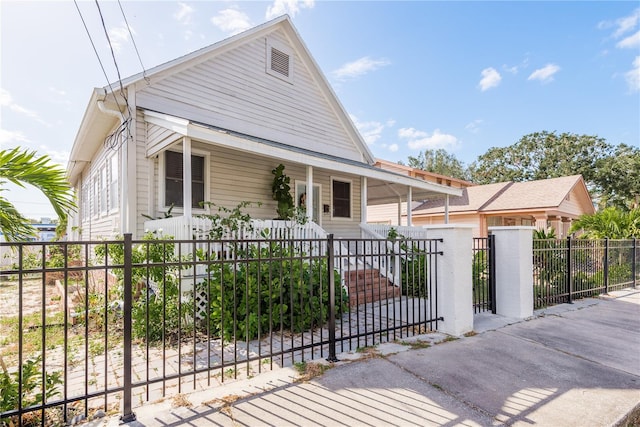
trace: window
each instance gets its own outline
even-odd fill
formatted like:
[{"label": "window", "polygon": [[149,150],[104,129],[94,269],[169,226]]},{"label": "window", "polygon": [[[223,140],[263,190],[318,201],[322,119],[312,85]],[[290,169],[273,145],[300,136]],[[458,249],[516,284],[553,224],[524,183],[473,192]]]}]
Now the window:
[{"label": "window", "polygon": [[118,157],[119,156],[115,155],[110,158],[109,169],[110,181],[108,190],[109,194],[109,211],[118,209]]},{"label": "window", "polygon": [[107,198],[108,194],[107,193],[107,170],[106,166],[101,168],[100,173],[99,185],[100,211],[101,214],[106,214],[108,209]]},{"label": "window", "polygon": [[81,189],[81,210],[82,220],[87,220],[90,216],[90,211],[89,206],[90,208],[89,197],[89,186],[85,183],[83,183]]},{"label": "window", "polygon": [[335,218],[351,218],[351,182],[336,180],[332,180],[332,188],[333,216]]},{"label": "window", "polygon": [[92,186],[91,209],[91,215],[96,217],[99,213],[99,175],[95,175],[92,181]]},{"label": "window", "polygon": [[[182,153],[167,151],[165,155],[165,206],[171,206],[172,204],[177,207],[183,207],[183,157]],[[200,202],[205,201],[205,157],[198,155],[191,155],[191,161],[192,175],[191,179],[192,183],[192,208],[200,208]]]}]

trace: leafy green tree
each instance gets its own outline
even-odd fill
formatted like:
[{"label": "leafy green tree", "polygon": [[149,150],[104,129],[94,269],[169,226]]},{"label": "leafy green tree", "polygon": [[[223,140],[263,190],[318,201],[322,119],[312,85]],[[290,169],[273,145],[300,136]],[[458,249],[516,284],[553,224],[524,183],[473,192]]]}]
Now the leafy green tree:
[{"label": "leafy green tree", "polygon": [[466,180],[470,179],[469,172],[466,166],[452,154],[443,149],[433,150],[428,149],[419,153],[418,156],[408,156],[408,166],[451,177]]},{"label": "leafy green tree", "polygon": [[611,147],[604,139],[593,136],[564,133],[560,134],[553,132],[542,131],[523,136],[519,141],[512,145],[504,147],[493,147],[484,154],[472,165],[472,176],[475,183],[482,184],[509,181],[519,182],[537,180],[578,174],[582,174],[586,182],[593,182],[597,163],[611,155]]},{"label": "leafy green tree", "polygon": [[573,222],[569,232],[584,231],[583,237],[597,239],[607,238],[616,239],[621,239],[640,238],[640,208],[636,208],[627,212],[615,207],[610,207],[590,215],[583,215]]},{"label": "leafy green tree", "polygon": [[594,198],[604,206],[609,205],[623,206],[630,205],[632,200],[639,198],[640,184],[640,150],[624,145],[613,146],[600,137],[587,135],[542,131],[523,136],[518,142],[509,146],[491,148],[470,166],[471,180],[476,183],[481,184],[509,181],[521,182],[581,174]]},{"label": "leafy green tree", "polygon": [[[48,155],[37,157],[36,153],[17,147],[10,150],[0,150],[0,193],[5,190],[4,186],[8,181],[24,189],[27,184],[40,190],[48,199],[61,221],[65,221],[68,213],[75,209],[73,190],[67,181],[65,171],[59,165],[52,163]],[[4,197],[0,194],[0,230],[4,235],[7,241],[17,241],[35,235],[36,231],[26,218]]]},{"label": "leafy green tree", "polygon": [[632,209],[640,207],[640,149],[636,147],[621,144],[616,146],[612,155],[600,161],[595,181],[602,188],[607,190],[602,196],[602,204]]}]

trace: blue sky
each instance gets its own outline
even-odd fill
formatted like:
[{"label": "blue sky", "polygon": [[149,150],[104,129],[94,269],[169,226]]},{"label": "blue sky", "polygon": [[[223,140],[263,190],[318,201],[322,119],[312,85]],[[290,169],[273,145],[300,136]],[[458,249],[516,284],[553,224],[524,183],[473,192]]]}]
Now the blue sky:
[{"label": "blue sky", "polygon": [[[597,135],[612,143],[640,144],[640,6],[637,1],[533,2],[508,1],[442,2],[429,1],[391,2],[284,0],[257,2],[235,1],[207,1],[120,1],[144,66],[148,69],[287,12],[315,59],[376,157],[398,162],[423,150],[443,148],[468,164],[491,147],[510,145],[529,133],[542,130]],[[0,106],[0,148],[28,147],[65,165],[92,89],[107,83],[73,1],[43,2],[1,0],[0,5],[1,43]],[[122,78],[142,71],[118,2],[99,1]],[[94,0],[77,2],[111,82],[118,79]],[[46,200],[34,191],[9,190],[8,198],[28,217],[54,216]]]}]

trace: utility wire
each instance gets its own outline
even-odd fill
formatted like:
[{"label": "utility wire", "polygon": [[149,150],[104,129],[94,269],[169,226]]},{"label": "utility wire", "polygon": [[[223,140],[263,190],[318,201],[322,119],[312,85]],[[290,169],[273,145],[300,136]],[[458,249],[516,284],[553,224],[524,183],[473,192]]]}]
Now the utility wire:
[{"label": "utility wire", "polygon": [[131,28],[128,23],[127,19],[121,4],[120,0],[118,0],[118,4],[120,8],[123,17],[132,41],[133,45],[141,66],[144,80],[149,84],[150,82],[149,78],[147,77],[145,68],[142,62],[142,60],[136,44],[132,33]]},{"label": "utility wire", "polygon": [[[115,92],[110,82],[105,69],[92,38],[85,21],[77,2],[77,0],[74,0],[74,3],[78,12],[84,27],[101,68],[106,81],[112,93]],[[119,104],[117,98],[114,97],[117,106],[119,111],[122,111]],[[127,120],[122,112],[121,112],[123,120]]]},{"label": "utility wire", "polygon": [[111,53],[116,70],[120,87],[121,95],[124,98],[126,106],[131,114],[130,110],[127,97],[126,97],[122,83],[122,79],[113,48],[111,40],[109,36],[101,9],[99,5],[98,0],[94,0],[99,13],[103,29],[108,42]]},{"label": "utility wire", "polygon": [[126,95],[124,89],[120,72],[115,55],[112,42],[109,36],[101,9],[98,0],[95,0],[95,2],[101,21],[104,32],[109,45],[115,68],[117,73],[121,96],[123,97],[129,118],[125,119],[123,114],[123,120],[119,127],[112,133],[105,138],[105,145],[111,149],[115,149],[125,142],[123,135],[124,135],[128,141],[132,136],[129,127],[132,117],[132,112]]}]

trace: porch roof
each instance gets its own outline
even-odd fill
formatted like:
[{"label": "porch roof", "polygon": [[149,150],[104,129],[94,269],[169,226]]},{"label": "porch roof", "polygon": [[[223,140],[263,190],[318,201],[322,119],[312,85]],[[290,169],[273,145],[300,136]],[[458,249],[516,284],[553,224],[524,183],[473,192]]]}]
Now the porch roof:
[{"label": "porch roof", "polygon": [[[208,143],[254,154],[288,161],[314,167],[342,172],[367,178],[367,204],[372,205],[397,202],[401,199],[405,201],[410,187],[413,200],[424,200],[447,195],[462,196],[461,189],[425,181],[379,168],[369,164],[342,158],[328,154],[293,146],[190,120],[151,110],[144,110],[145,121],[169,129],[180,135]],[[166,150],[175,140],[149,148],[146,156],[152,156]]]}]

